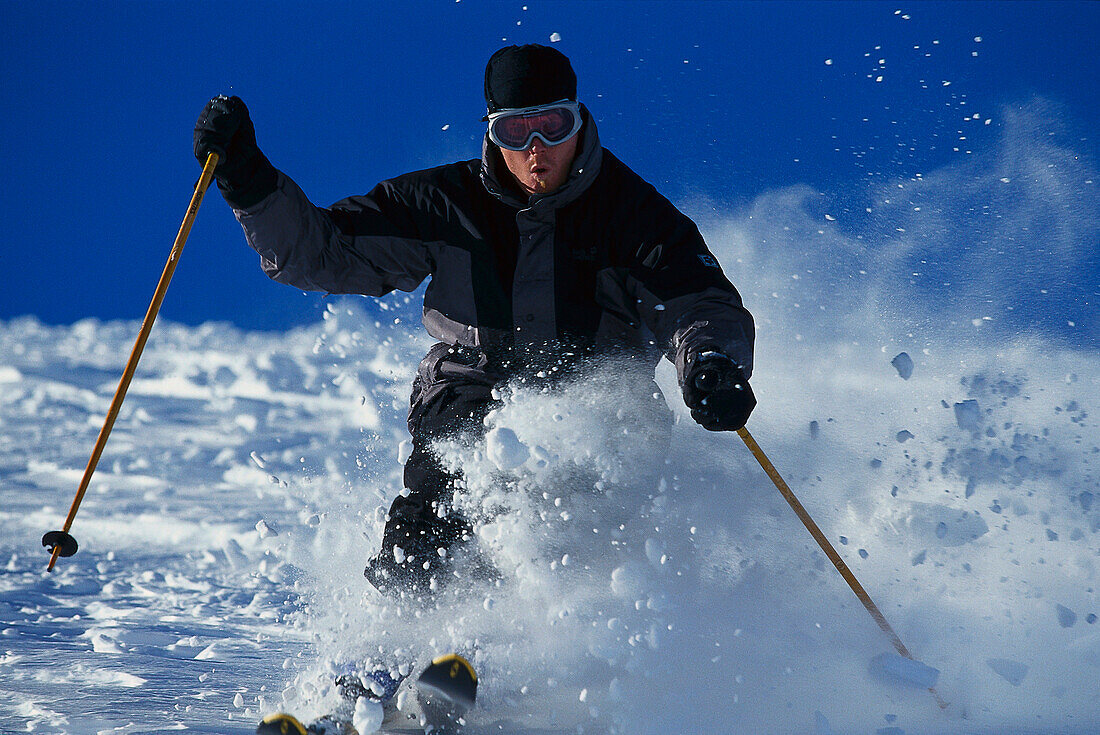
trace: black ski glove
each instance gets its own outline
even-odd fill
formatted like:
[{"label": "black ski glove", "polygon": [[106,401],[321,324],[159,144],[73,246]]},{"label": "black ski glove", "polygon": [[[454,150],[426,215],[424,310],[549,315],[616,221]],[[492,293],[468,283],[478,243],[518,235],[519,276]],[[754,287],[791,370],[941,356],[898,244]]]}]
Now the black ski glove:
[{"label": "black ski glove", "polygon": [[706,351],[698,355],[685,369],[681,385],[684,399],[694,420],[705,428],[712,431],[733,431],[744,427],[757,402],[742,368],[725,355],[715,351]]},{"label": "black ski glove", "polygon": [[208,102],[197,120],[194,131],[194,152],[200,163],[205,163],[209,153],[216,152],[220,159],[214,173],[218,186],[227,202],[236,209],[244,209],[254,205],[276,190],[277,172],[257,146],[254,127],[244,103],[240,98],[219,95]]}]

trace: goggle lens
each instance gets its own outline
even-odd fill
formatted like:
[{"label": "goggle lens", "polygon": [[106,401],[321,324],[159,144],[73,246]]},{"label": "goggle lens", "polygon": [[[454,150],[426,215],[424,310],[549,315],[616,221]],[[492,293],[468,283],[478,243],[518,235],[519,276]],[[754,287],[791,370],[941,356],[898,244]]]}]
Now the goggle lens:
[{"label": "goggle lens", "polygon": [[505,114],[491,120],[489,126],[490,137],[497,145],[512,150],[524,150],[531,145],[536,135],[549,145],[557,145],[571,138],[580,129],[578,112],[565,105]]}]

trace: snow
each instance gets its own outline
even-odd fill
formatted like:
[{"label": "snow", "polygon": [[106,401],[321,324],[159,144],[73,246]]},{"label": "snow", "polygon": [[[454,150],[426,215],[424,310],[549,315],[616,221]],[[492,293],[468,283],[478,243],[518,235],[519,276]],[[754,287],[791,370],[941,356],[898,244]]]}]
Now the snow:
[{"label": "snow", "polygon": [[1021,685],[1028,672],[1028,665],[1008,659],[992,658],[986,662],[989,667],[1013,686],[1017,687]]},{"label": "snow", "polygon": [[1070,609],[1058,603],[1056,607],[1058,621],[1061,626],[1065,628],[1069,628],[1074,626],[1077,620],[1077,615]]},{"label": "snow", "polygon": [[512,429],[505,427],[495,427],[486,433],[486,452],[493,463],[499,470],[509,470],[517,467],[525,463],[530,455],[528,447],[521,442]]},{"label": "snow", "polygon": [[940,675],[939,671],[921,662],[906,658],[894,653],[884,653],[874,658],[871,663],[871,670],[921,688],[927,689],[935,686]]},{"label": "snow", "polygon": [[961,429],[977,433],[981,430],[981,420],[982,418],[981,409],[977,400],[972,399],[968,399],[954,404],[954,411],[957,425]]},{"label": "snow", "polygon": [[[410,383],[430,340],[412,328],[399,300],[385,302],[401,318],[378,320],[356,300],[331,300],[323,321],[282,334],[242,332],[226,326],[158,324],[73,529],[81,551],[46,576],[41,534],[61,526],[138,327],[136,323],[43,324],[29,317],[0,325],[0,732],[251,733],[260,715],[287,707],[307,719],[333,706],[332,673],[348,662],[404,667],[453,648],[470,656],[479,670],[485,712],[555,732],[711,732],[746,733],[1092,733],[1100,729],[1095,687],[1100,667],[1097,576],[1100,356],[1048,332],[1044,316],[1086,325],[1072,298],[1035,309],[1009,309],[1067,283],[1095,240],[1095,210],[1073,182],[1095,180],[1086,157],[1048,142],[1042,118],[1026,106],[1005,111],[1004,141],[992,154],[909,179],[885,181],[875,194],[873,225],[855,234],[849,221],[870,202],[827,209],[843,215],[821,230],[822,194],[801,185],[763,193],[744,207],[707,218],[712,202],[691,209],[759,324],[754,387],[760,401],[749,428],[920,663],[900,659],[735,436],[705,433],[690,421],[666,363],[657,378],[676,416],[668,448],[620,365],[608,365],[556,391],[521,385],[504,389],[481,442],[454,439],[436,448],[467,480],[456,502],[475,519],[479,549],[503,573],[501,584],[470,581],[469,593],[422,612],[383,599],[362,579],[364,561],[380,547],[385,510],[401,489],[402,464],[412,451],[404,421]],[[973,244],[992,242],[1010,263],[1027,263],[1027,278]],[[923,687],[932,681],[951,707],[942,713]],[[364,707],[358,724],[369,731],[379,714]],[[974,201],[996,205],[988,218],[973,215]],[[1042,224],[1053,202],[1058,226]],[[939,269],[927,284],[911,274]]]},{"label": "snow", "polygon": [[261,538],[264,539],[279,535],[277,530],[265,520],[261,519],[255,524],[255,528]]},{"label": "snow", "polygon": [[412,453],[413,449],[413,444],[411,440],[402,440],[398,446],[398,463],[403,466],[406,464]]},{"label": "snow", "polygon": [[381,703],[369,701],[365,698],[357,700],[354,712],[353,722],[354,726],[359,733],[370,733],[374,732],[381,726],[383,718],[383,709]]},{"label": "snow", "polygon": [[[262,714],[286,707],[308,718],[333,705],[329,671],[345,662],[410,663],[452,648],[471,655],[482,675],[482,699],[493,715],[566,731],[667,732],[689,717],[702,731],[872,733],[889,726],[914,733],[1043,731],[1089,732],[1097,722],[1093,686],[1100,665],[1095,546],[1100,520],[1094,499],[1100,359],[1041,339],[925,342],[923,368],[902,381],[872,341],[858,348],[829,328],[806,323],[807,341],[766,327],[790,305],[755,300],[762,329],[755,385],[762,404],[750,423],[754,434],[921,663],[900,660],[735,437],[699,431],[677,399],[669,365],[657,377],[677,415],[667,462],[621,367],[612,365],[556,392],[518,385],[503,391],[481,442],[450,441],[437,449],[468,474],[459,502],[478,522],[479,545],[508,581],[418,615],[381,597],[362,581],[362,565],[380,544],[384,510],[401,488],[401,461],[409,450],[403,406],[427,338],[379,325],[350,300],[317,325],[280,335],[158,324],[139,373],[146,389],[130,396],[73,529],[82,549],[47,577],[38,536],[60,526],[113,387],[103,371],[120,370],[135,323],[52,328],[27,318],[0,325],[0,349],[13,380],[0,409],[0,520],[8,531],[0,543],[0,731],[83,733],[111,730],[248,733]],[[941,715],[923,688],[934,674],[954,716]],[[116,363],[70,347],[97,335]],[[228,363],[220,395],[200,393]],[[791,280],[786,262],[761,279]],[[364,425],[361,395],[377,419]],[[368,728],[378,713],[363,711],[360,724]],[[844,319],[862,319],[855,299]]]},{"label": "snow", "polygon": [[891,361],[898,374],[902,379],[907,380],[913,375],[914,364],[912,358],[905,352],[899,352]]}]

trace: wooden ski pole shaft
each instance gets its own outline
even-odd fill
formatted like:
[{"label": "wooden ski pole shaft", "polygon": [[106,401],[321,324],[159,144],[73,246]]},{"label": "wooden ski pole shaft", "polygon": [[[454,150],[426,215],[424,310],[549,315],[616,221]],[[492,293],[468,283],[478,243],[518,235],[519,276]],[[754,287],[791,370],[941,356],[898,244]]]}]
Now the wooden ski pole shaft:
[{"label": "wooden ski pole shaft", "polygon": [[[204,196],[212,180],[219,158],[217,153],[209,153],[186,213],[159,281],[130,356],[111,403],[105,420],[69,511],[61,533],[67,535],[97,466],[126,394],[162,303]],[[47,570],[52,570],[62,551],[62,544],[54,544]],[[75,553],[75,541],[73,541],[72,553]]]},{"label": "wooden ski pole shaft", "polygon": [[[897,652],[906,659],[915,659],[888,622],[885,617],[828,539],[797,498],[747,429],[743,427],[737,433],[793,510],[877,624],[890,639]],[[928,688],[940,709],[945,709],[948,705],[933,687]]]}]

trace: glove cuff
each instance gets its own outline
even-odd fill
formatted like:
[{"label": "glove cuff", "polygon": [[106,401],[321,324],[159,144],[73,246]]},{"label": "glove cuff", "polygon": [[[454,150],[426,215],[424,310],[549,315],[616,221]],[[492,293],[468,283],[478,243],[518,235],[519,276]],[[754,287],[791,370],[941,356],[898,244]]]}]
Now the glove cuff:
[{"label": "glove cuff", "polygon": [[255,205],[277,190],[278,172],[261,152],[257,152],[256,156],[232,182],[219,178],[217,182],[224,199],[233,208],[239,210],[247,209]]},{"label": "glove cuff", "polygon": [[715,345],[709,344],[705,344],[700,346],[684,356],[683,366],[678,375],[679,383],[682,389],[689,377],[698,367],[702,363],[711,360],[723,360],[733,362],[730,358],[718,349]]}]

